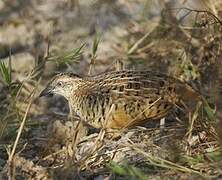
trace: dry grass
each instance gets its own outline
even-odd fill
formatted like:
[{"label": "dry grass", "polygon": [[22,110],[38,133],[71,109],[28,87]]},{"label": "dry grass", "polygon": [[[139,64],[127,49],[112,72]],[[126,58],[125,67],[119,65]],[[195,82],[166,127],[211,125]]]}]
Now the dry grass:
[{"label": "dry grass", "polygon": [[[187,8],[172,8],[170,4],[165,3],[158,22],[153,23],[149,20],[134,20],[129,23],[126,34],[122,37],[120,45],[112,45],[114,49],[126,68],[145,69],[151,69],[158,70],[177,77],[188,83],[201,94],[201,98],[184,104],[184,106],[176,106],[174,110],[167,118],[166,126],[162,131],[156,122],[150,122],[144,127],[136,127],[132,129],[124,129],[110,138],[110,134],[103,130],[87,129],[77,117],[70,118],[62,112],[57,113],[49,113],[48,109],[53,105],[46,105],[38,99],[38,93],[53,73],[47,74],[47,64],[52,62],[57,65],[55,69],[59,71],[69,69],[73,64],[84,60],[83,55],[85,51],[86,43],[79,44],[79,48],[64,53],[51,51],[50,37],[47,37],[47,44],[41,60],[37,59],[35,67],[31,70],[23,81],[17,80],[15,74],[11,69],[11,55],[9,55],[9,63],[0,62],[1,81],[0,106],[0,137],[1,141],[0,148],[0,162],[1,178],[17,179],[19,176],[28,179],[34,178],[57,179],[84,179],[88,178],[117,179],[143,179],[152,178],[168,179],[172,176],[180,178],[220,178],[222,174],[222,158],[221,151],[222,135],[221,131],[222,125],[221,116],[222,62],[222,49],[221,45],[222,35],[222,7],[221,3],[213,2],[203,10]],[[92,69],[102,65],[98,53],[102,37],[95,35],[92,44],[87,74],[92,74]],[[129,2],[121,1],[127,8],[131,8]],[[103,70],[111,69],[104,64]],[[116,59],[110,59],[113,65]]]}]

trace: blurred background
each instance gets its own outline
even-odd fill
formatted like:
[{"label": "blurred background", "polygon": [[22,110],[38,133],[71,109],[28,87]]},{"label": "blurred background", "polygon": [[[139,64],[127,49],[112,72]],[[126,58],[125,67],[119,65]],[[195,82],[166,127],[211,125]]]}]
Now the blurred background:
[{"label": "blurred background", "polygon": [[[95,172],[90,170],[86,165],[77,170],[82,178],[94,177],[98,179],[108,178],[143,178],[149,176],[161,178],[167,174],[171,174],[177,177],[183,177],[186,172],[185,178],[198,176],[202,177],[209,176],[221,177],[221,151],[220,146],[222,135],[221,131],[222,105],[222,66],[221,62],[222,56],[222,1],[214,0],[126,0],[21,0],[12,1],[3,0],[0,3],[0,150],[0,171],[2,170],[2,178],[7,178],[7,170],[6,163],[10,156],[15,155],[12,150],[22,121],[26,120],[19,142],[16,146],[16,152],[20,152],[15,164],[25,172],[34,168],[27,161],[37,164],[42,160],[41,171],[49,177],[60,179],[65,172],[59,168],[58,174],[49,175],[45,168],[64,163],[64,159],[58,158],[55,163],[51,160],[46,163],[43,159],[53,153],[60,151],[63,146],[67,147],[66,139],[71,137],[70,132],[74,131],[76,125],[67,120],[69,111],[66,100],[60,97],[54,97],[50,99],[39,99],[38,94],[46,85],[49,79],[58,72],[72,72],[83,75],[94,75],[99,73],[116,69],[118,62],[128,69],[160,71],[176,77],[189,84],[203,95],[205,101],[199,106],[194,107],[188,123],[183,129],[183,141],[179,151],[186,160],[180,161],[170,155],[172,162],[176,164],[173,168],[168,164],[160,169],[155,169],[156,163],[150,163],[155,173],[143,172],[147,165],[138,170],[139,174],[132,173],[132,167],[127,165],[123,167],[116,164],[112,164],[101,171]],[[101,165],[98,161],[94,160],[97,165],[91,164],[94,168]],[[16,174],[27,178],[19,170]],[[133,168],[137,163],[132,163]],[[48,144],[52,146],[46,148]],[[163,158],[168,159],[168,155]],[[71,174],[65,170],[66,174]],[[117,171],[118,167],[121,172]]]}]

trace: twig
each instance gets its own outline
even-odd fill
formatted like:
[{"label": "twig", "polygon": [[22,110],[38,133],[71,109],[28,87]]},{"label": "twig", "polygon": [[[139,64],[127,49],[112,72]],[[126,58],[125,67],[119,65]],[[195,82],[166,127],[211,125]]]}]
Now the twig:
[{"label": "twig", "polygon": [[181,8],[171,8],[167,10],[182,10],[182,9],[194,12],[199,13],[205,13],[209,15],[215,19],[216,19],[217,22],[221,25],[222,25],[222,20],[219,19],[216,15],[211,12],[207,10],[202,10],[192,9],[185,7]]},{"label": "twig", "polygon": [[133,45],[129,50],[127,54],[129,55],[135,52],[136,49],[138,49],[139,45],[143,43],[145,39],[146,40],[148,36],[149,38],[150,33],[154,30],[153,29],[152,27],[146,34]]}]

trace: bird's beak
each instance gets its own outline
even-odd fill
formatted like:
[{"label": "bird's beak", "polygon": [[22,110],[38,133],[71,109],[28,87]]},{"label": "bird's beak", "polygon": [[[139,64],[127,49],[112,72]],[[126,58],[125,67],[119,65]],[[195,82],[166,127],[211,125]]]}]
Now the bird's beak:
[{"label": "bird's beak", "polygon": [[49,97],[53,96],[53,92],[51,87],[47,87],[40,93],[39,97],[40,97],[44,96]]}]

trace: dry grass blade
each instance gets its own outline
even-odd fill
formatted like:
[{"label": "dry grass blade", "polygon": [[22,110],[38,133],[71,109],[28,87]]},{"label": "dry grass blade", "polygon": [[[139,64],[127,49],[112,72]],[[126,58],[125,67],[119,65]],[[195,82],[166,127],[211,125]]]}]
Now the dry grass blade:
[{"label": "dry grass blade", "polygon": [[[76,148],[78,143],[79,143],[80,137],[80,132],[83,127],[83,123],[81,120],[77,123],[74,134],[73,133],[73,137],[71,145],[71,149],[68,148],[68,153],[70,156],[70,157],[74,158]],[[69,152],[70,151],[72,152]]]},{"label": "dry grass blade", "polygon": [[17,136],[14,143],[12,150],[10,153],[8,160],[8,164],[9,170],[8,168],[9,174],[9,179],[11,180],[15,179],[14,175],[13,171],[14,173],[13,167],[14,169],[13,164],[13,160],[15,153],[16,148],[19,140],[21,136],[22,131],[23,131],[26,120],[32,104],[34,99],[34,96],[37,88],[37,84],[36,86],[32,93],[31,94],[30,100],[28,105],[27,106],[25,114],[18,130]]},{"label": "dry grass blade", "polygon": [[150,163],[152,165],[160,167],[169,169],[186,173],[192,173],[202,176],[200,177],[208,178],[212,178],[212,176],[210,176],[199,171],[183,166],[172,162],[161,158],[156,156],[154,156],[144,151],[139,148],[130,140],[129,141],[129,145],[132,149],[136,150],[136,151],[144,156]]},{"label": "dry grass blade", "polygon": [[151,29],[141,38],[136,42],[134,44],[128,51],[127,54],[130,55],[134,53],[139,47],[149,36],[152,32],[154,30],[155,26],[153,28],[149,28]]},{"label": "dry grass blade", "polygon": [[[221,64],[222,52],[221,44],[222,36],[222,2],[215,0],[202,0],[198,3],[186,0],[182,2],[173,0],[163,1],[149,1],[145,0],[133,1],[120,0],[112,1],[99,0],[95,3],[76,0],[28,3],[24,0],[12,4],[10,0],[6,0],[0,4],[1,13],[0,24],[3,25],[0,35],[0,58],[0,75],[0,172],[0,179],[44,179],[48,179],[42,173],[54,179],[150,179],[200,179],[209,178],[220,179],[222,174],[221,157],[222,133],[222,90],[222,68]],[[165,93],[159,74],[150,81],[141,81],[137,76],[133,77],[127,76],[123,73],[120,78],[115,75],[106,80],[98,80],[99,87],[94,87],[84,90],[76,86],[71,89],[80,89],[78,100],[86,91],[86,98],[78,102],[72,98],[71,106],[79,106],[71,112],[65,100],[58,96],[51,98],[39,98],[33,99],[40,87],[36,90],[36,82],[41,76],[41,89],[45,87],[52,74],[59,72],[73,72],[89,76],[103,72],[109,73],[114,70],[148,70],[171,75],[190,85],[201,97],[197,99],[181,95],[172,97],[182,102],[169,101],[173,109],[164,115],[166,119],[164,131],[159,124],[160,115],[153,119],[153,114],[157,114],[170,106],[165,106],[165,99],[172,96],[177,89],[183,94],[184,88],[171,88],[172,82],[163,83],[169,86],[169,93]],[[98,129],[82,125],[78,118],[72,120],[74,111],[79,115],[84,114],[81,120],[89,122],[98,122]],[[116,125],[126,123],[118,129],[104,128],[112,123]],[[139,95],[149,98],[147,105],[140,100]],[[152,121],[145,122],[141,119],[149,114]],[[79,43],[80,41],[89,43],[77,45],[73,48],[72,42]],[[78,11],[73,12],[73,8],[70,3],[78,6]],[[124,64],[118,61],[113,65],[115,59],[122,59]],[[19,9],[25,9],[28,13],[20,13]],[[78,112],[80,106],[83,110],[82,114]],[[115,102],[109,94],[114,94]],[[37,16],[33,16],[34,12],[39,12]],[[143,91],[137,90],[144,86]],[[144,94],[151,92],[151,96]],[[98,30],[103,34],[97,34]],[[163,98],[160,102],[159,96]],[[147,112],[150,107],[150,113]]]},{"label": "dry grass blade", "polygon": [[191,121],[189,124],[188,133],[187,131],[188,139],[188,143],[189,141],[192,137],[192,132],[194,128],[194,123],[197,118],[198,118],[200,108],[202,104],[202,102],[198,102],[197,107],[196,105],[196,109],[192,116]]}]

